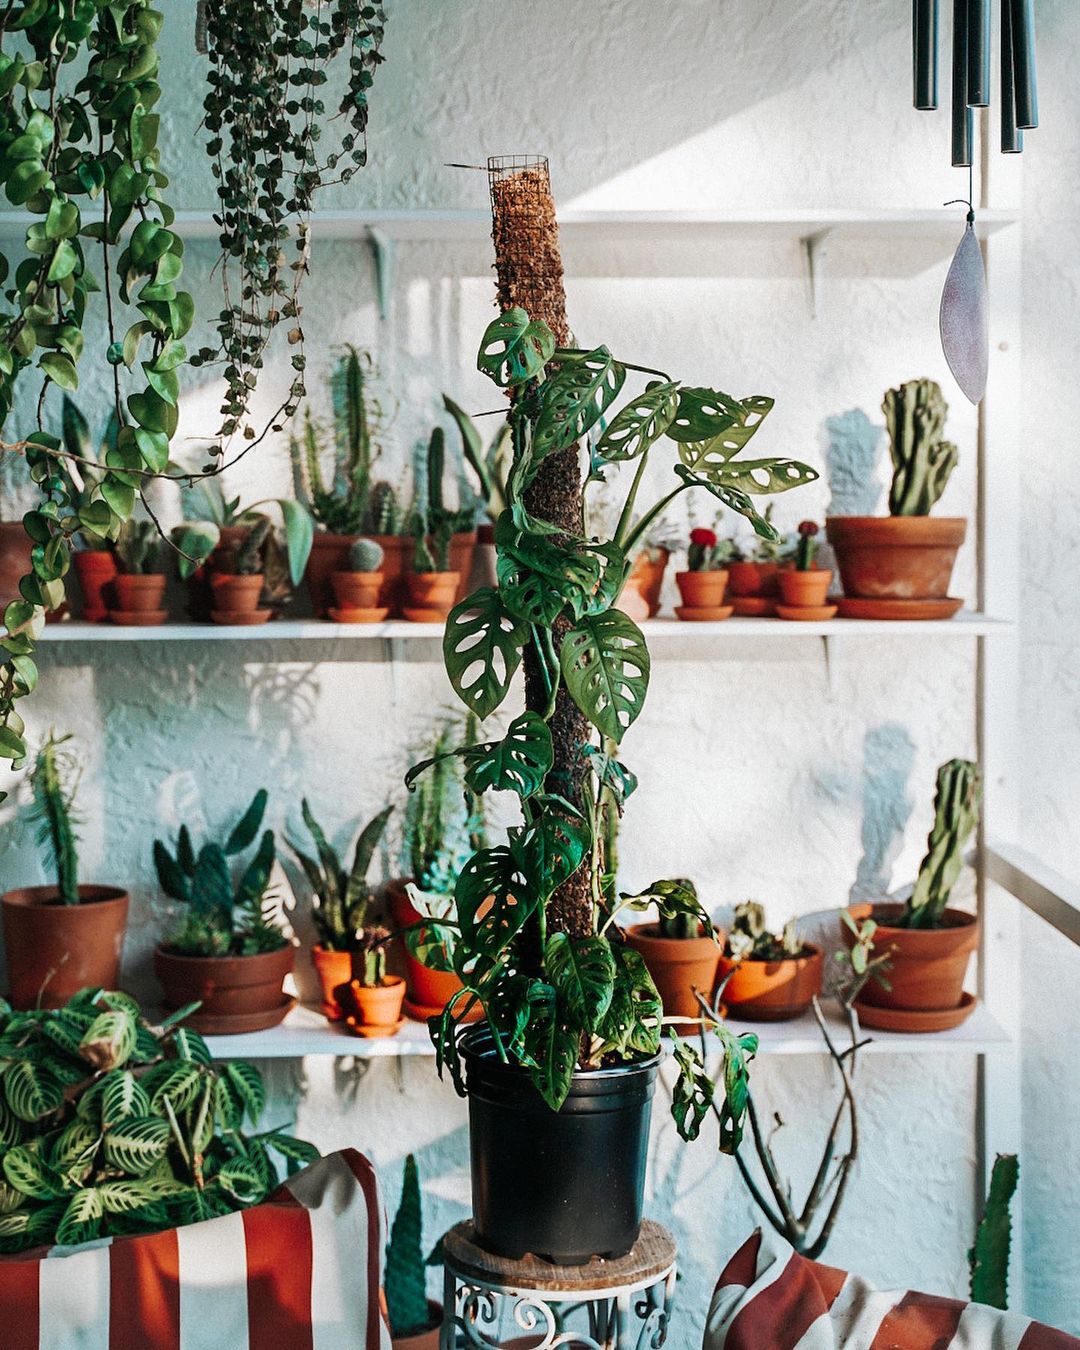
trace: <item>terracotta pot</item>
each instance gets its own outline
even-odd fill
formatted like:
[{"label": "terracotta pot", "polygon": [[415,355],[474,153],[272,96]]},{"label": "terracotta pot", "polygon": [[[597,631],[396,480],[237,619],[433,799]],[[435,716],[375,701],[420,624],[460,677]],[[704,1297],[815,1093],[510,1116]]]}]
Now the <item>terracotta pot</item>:
[{"label": "terracotta pot", "polygon": [[432,1300],[428,1300],[430,1326],[424,1330],[407,1336],[398,1336],[391,1331],[391,1343],[394,1350],[439,1350],[439,1338],[443,1320],[443,1306]]},{"label": "terracotta pot", "polygon": [[832,571],[824,569],[812,569],[807,571],[794,570],[782,570],[778,574],[780,594],[784,605],[801,608],[815,608],[824,606],[832,579]]},{"label": "terracotta pot", "polygon": [[219,532],[219,543],[204,562],[186,582],[187,595],[186,606],[189,617],[197,622],[210,622],[214,602],[211,581],[214,576],[228,572],[234,567],[235,551],[243,541],[249,531],[243,526],[222,526]]},{"label": "terracotta pot", "polygon": [[686,571],[677,573],[675,578],[685,607],[692,608],[716,608],[722,606],[728,579],[728,571],[724,569],[705,571]]},{"label": "terracotta pot", "polygon": [[655,562],[651,560],[647,551],[639,553],[631,569],[629,580],[635,581],[642,596],[648,606],[648,616],[653,617],[660,611],[660,597],[665,570],[670,556],[668,550],[661,548],[654,550],[659,556]]},{"label": "terracotta pot", "polygon": [[352,979],[352,954],[348,951],[329,950],[317,943],[311,950],[311,956],[322,990],[321,1010],[329,1021],[340,1021],[345,1015],[339,1000],[339,996]]},{"label": "terracotta pot", "polygon": [[[22,577],[32,571],[31,552],[33,544],[20,521],[0,523],[0,611],[11,601],[20,598],[19,583]],[[48,612],[47,621],[57,621],[69,613],[66,601],[57,610]]]},{"label": "terracotta pot", "polygon": [[118,572],[115,556],[110,549],[87,549],[74,552],[73,561],[82,597],[79,617],[86,621],[97,623],[107,619],[109,607],[107,595]]},{"label": "terracotta pot", "polygon": [[164,574],[130,574],[118,573],[111,584],[116,603],[115,610],[125,613],[149,613],[161,610],[166,586],[166,578]]},{"label": "terracotta pot", "polygon": [[707,999],[711,998],[715,985],[723,935],[718,933],[718,940],[705,936],[690,938],[668,938],[660,936],[657,923],[632,926],[626,930],[626,939],[631,948],[640,953],[661,997],[665,1015],[696,1019],[701,1014],[693,992],[696,987]]},{"label": "terracotta pot", "polygon": [[242,613],[252,613],[259,608],[259,601],[263,592],[264,578],[261,573],[245,575],[219,573],[211,576],[211,585],[214,610],[231,614]]},{"label": "terracotta pot", "polygon": [[778,593],[777,580],[780,566],[774,562],[739,561],[728,564],[730,594],[734,597],[775,597]]},{"label": "terracotta pot", "polygon": [[496,552],[494,541],[494,525],[485,523],[477,527],[477,541],[474,549],[471,569],[468,582],[468,592],[471,593],[481,587],[497,587]]},{"label": "terracotta pot", "polygon": [[[349,549],[359,535],[340,535],[316,530],[306,573],[315,614],[327,618],[333,599],[331,576],[334,572],[347,570]],[[378,599],[378,607],[390,607],[390,617],[400,617],[407,599],[405,576],[411,572],[415,541],[411,536],[380,536],[369,536],[383,548],[382,583]],[[454,534],[450,548],[450,567],[461,575],[456,600],[463,599],[467,591],[477,537],[476,532]]]},{"label": "terracotta pot", "polygon": [[58,902],[54,886],[38,886],[12,890],[2,897],[3,926],[11,1004],[18,1009],[60,1007],[81,989],[92,985],[115,990],[119,983],[121,957],[130,898],[122,889],[102,886],[79,885],[80,904],[68,905]]},{"label": "terracotta pot", "polygon": [[826,534],[835,552],[845,595],[854,598],[921,599],[947,597],[957,551],[965,540],[967,521],[962,518],[908,517],[831,517],[826,520]]},{"label": "terracotta pot", "polygon": [[393,1035],[399,1030],[402,1020],[402,1009],[406,988],[404,978],[394,975],[387,975],[382,985],[368,986],[353,978],[341,993],[341,1001],[350,1027],[360,1036],[373,1037]]},{"label": "terracotta pot", "polygon": [[[875,979],[868,980],[859,996],[858,1003],[878,1007],[908,1010],[937,1010],[958,1008],[963,994],[963,984],[971,954],[979,943],[979,925],[977,916],[947,907],[944,916],[946,926],[938,929],[910,929],[890,926],[889,920],[897,918],[904,908],[898,903],[851,905],[849,912],[856,922],[872,917],[878,925],[875,937],[875,955],[891,949],[890,966],[884,973],[891,988],[887,990]],[[854,936],[845,924],[841,924],[841,934],[849,950],[854,944]]]},{"label": "terracotta pot", "polygon": [[822,993],[822,954],[819,948],[805,943],[805,955],[775,962],[745,959],[738,963],[721,954],[718,966],[717,983],[721,983],[730,971],[730,977],[723,988],[722,1000],[732,1017],[749,1020],[780,1021],[798,1017],[809,1008],[813,997]]},{"label": "terracotta pot", "polygon": [[[414,1010],[428,1016],[436,1015],[463,986],[455,973],[432,970],[416,959],[402,939],[405,975],[410,1013]],[[395,879],[386,884],[386,892],[390,905],[391,917],[395,930],[419,922],[423,917],[410,902],[404,879]]]},{"label": "terracotta pot", "polygon": [[650,611],[649,604],[642,591],[640,583],[632,576],[626,580],[616,601],[616,606],[619,610],[637,623],[643,622],[649,619]]},{"label": "terracotta pot", "polygon": [[378,607],[378,599],[384,574],[376,572],[334,571],[331,575],[332,588],[338,608],[374,609]]},{"label": "terracotta pot", "polygon": [[172,1011],[194,1001],[201,1001],[202,1007],[185,1022],[196,1031],[221,1034],[262,1029],[280,1022],[283,1007],[292,1001],[282,990],[283,979],[293,970],[294,948],[288,945],[278,950],[246,956],[198,957],[179,955],[159,945],[154,954],[155,972],[164,990],[165,1006]]},{"label": "terracotta pot", "polygon": [[437,621],[446,617],[457,601],[460,579],[459,573],[451,571],[421,573],[411,572],[406,575],[408,602],[405,611],[405,618],[415,618],[419,621]]}]

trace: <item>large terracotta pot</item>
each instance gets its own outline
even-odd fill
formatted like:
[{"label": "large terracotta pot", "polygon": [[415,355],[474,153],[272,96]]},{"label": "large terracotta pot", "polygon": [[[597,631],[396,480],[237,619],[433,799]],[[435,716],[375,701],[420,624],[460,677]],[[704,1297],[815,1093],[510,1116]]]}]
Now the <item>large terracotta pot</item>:
[{"label": "large terracotta pot", "polygon": [[723,987],[722,999],[731,1016],[748,1020],[777,1021],[792,1019],[805,1012],[822,987],[822,954],[819,948],[806,943],[803,956],[777,961],[750,960],[735,961],[722,954],[718,963],[717,984],[730,975]]},{"label": "large terracotta pot", "polygon": [[[334,602],[331,578],[334,572],[348,570],[348,556],[352,543],[360,536],[335,534],[316,530],[306,573],[308,579],[313,607],[318,617],[327,617]],[[410,536],[370,536],[382,547],[384,554],[382,569],[383,578],[377,606],[390,608],[390,617],[400,617],[407,599],[405,577],[411,570],[416,541]],[[450,567],[460,578],[455,600],[463,599],[467,591],[477,537],[476,531],[452,536],[450,551]]]},{"label": "large terracotta pot", "polygon": [[800,608],[817,608],[825,605],[833,574],[831,570],[815,569],[803,571],[794,569],[779,571],[778,578],[781,598],[785,606]]},{"label": "large terracotta pot", "polygon": [[779,563],[773,562],[737,561],[728,564],[729,580],[729,587],[731,595],[738,598],[755,597],[775,598],[778,592]]},{"label": "large terracotta pot", "polygon": [[670,556],[668,550],[661,548],[651,550],[659,555],[655,561],[650,559],[648,551],[643,550],[636,558],[629,574],[629,580],[636,581],[639,590],[648,607],[648,617],[654,617],[659,612],[661,590],[666,567]]},{"label": "large terracotta pot", "polygon": [[155,971],[163,987],[166,1007],[171,1011],[199,1000],[203,1006],[187,1020],[187,1025],[204,1034],[229,1034],[258,1030],[278,1024],[295,1001],[282,991],[283,979],[293,970],[294,948],[288,945],[278,950],[246,956],[198,957],[178,955],[159,945],[154,954]]},{"label": "large terracotta pot", "polygon": [[321,985],[322,995],[321,1010],[329,1021],[340,1021],[345,1015],[340,1002],[340,995],[352,979],[352,952],[327,949],[317,943],[311,950],[311,958]]},{"label": "large terracotta pot", "polygon": [[[411,954],[406,944],[402,940],[407,988],[406,1013],[423,1019],[439,1014],[452,997],[463,987],[455,973],[431,970]],[[405,880],[395,879],[386,884],[386,893],[389,900],[392,920],[395,929],[401,929],[420,921],[423,917],[412,905],[405,886]],[[482,1009],[478,1005],[465,1016],[466,1021],[477,1020],[482,1014]]]},{"label": "large terracotta pot", "polygon": [[835,553],[845,595],[851,598],[882,599],[942,599],[947,597],[957,551],[965,540],[967,521],[963,518],[924,517],[831,517],[826,520],[826,533]]},{"label": "large terracotta pot", "polygon": [[81,902],[73,906],[60,903],[54,886],[38,886],[12,890],[2,897],[3,925],[11,1003],[16,1009],[60,1007],[82,988],[96,986],[108,989],[117,989],[129,903],[128,893],[116,887],[81,885],[78,889]]},{"label": "large terracotta pot", "polygon": [[[899,916],[904,906],[891,904],[861,904],[851,906],[849,912],[857,924],[871,916],[878,925],[874,938],[876,955],[890,952],[890,967],[884,972],[890,988],[873,979],[868,980],[859,996],[858,1003],[876,1007],[907,1010],[932,1011],[957,1008],[962,1001],[964,980],[971,955],[979,941],[979,922],[975,915],[949,908],[944,911],[945,926],[937,929],[911,929],[891,926],[889,921]],[[856,938],[847,925],[841,923],[841,934],[849,950]]]},{"label": "large terracotta pot", "polygon": [[728,578],[727,569],[705,571],[686,571],[677,573],[675,578],[684,604],[687,608],[716,608],[723,605]]},{"label": "large terracotta pot", "polygon": [[706,999],[711,999],[715,984],[723,934],[717,934],[717,940],[707,936],[691,938],[668,938],[660,936],[658,925],[653,923],[632,926],[626,930],[626,939],[630,947],[640,953],[661,997],[665,1015],[696,1019],[700,1017],[700,1008],[693,992],[696,988]]},{"label": "large terracotta pot", "polygon": [[108,616],[107,594],[118,571],[114,554],[108,549],[87,549],[74,552],[73,561],[82,597],[80,616],[83,620],[96,623],[104,621]]},{"label": "large terracotta pot", "polygon": [[424,1330],[407,1336],[398,1336],[391,1331],[391,1343],[394,1350],[439,1350],[440,1331],[443,1320],[443,1310],[442,1305],[432,1300],[428,1300],[430,1326]]},{"label": "large terracotta pot", "polygon": [[[31,552],[33,544],[20,521],[0,523],[0,612],[12,601],[20,598],[19,583],[23,576],[32,571]],[[47,620],[53,621],[64,617],[68,611],[66,600],[57,611],[48,611]]]}]

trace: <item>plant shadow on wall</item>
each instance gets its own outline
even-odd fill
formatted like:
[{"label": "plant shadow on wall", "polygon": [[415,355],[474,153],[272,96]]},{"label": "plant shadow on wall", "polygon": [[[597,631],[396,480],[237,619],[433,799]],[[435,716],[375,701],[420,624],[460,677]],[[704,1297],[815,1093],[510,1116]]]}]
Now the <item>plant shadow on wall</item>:
[{"label": "plant shadow on wall", "polygon": [[914,762],[915,746],[908,729],[898,724],[886,723],[868,730],[864,739],[862,781],[862,819],[861,834],[862,852],[850,896],[852,901],[875,898],[887,892],[893,867],[902,847],[904,833],[912,812],[912,803],[906,788]]}]

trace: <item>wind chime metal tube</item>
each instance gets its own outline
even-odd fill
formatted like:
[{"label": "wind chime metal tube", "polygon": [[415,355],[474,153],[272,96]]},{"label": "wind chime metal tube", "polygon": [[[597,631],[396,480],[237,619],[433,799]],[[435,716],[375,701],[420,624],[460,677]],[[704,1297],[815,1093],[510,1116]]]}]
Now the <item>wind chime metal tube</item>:
[{"label": "wind chime metal tube", "polygon": [[1023,131],[1018,128],[1016,122],[1015,88],[1011,6],[1010,0],[1003,0],[1001,18],[1000,94],[1001,98],[1001,152],[1006,153],[1020,153],[1023,149]]},{"label": "wind chime metal tube", "polygon": [[1021,129],[1032,129],[1038,126],[1038,113],[1034,29],[1034,0],[1002,0],[1011,9],[1011,24],[1015,110],[1016,126]]},{"label": "wind chime metal tube", "polygon": [[951,96],[952,118],[951,129],[952,161],[953,167],[970,167],[972,163],[973,116],[967,100],[968,76],[968,0],[954,0],[953,9],[952,83]]},{"label": "wind chime metal tube", "polygon": [[990,33],[991,0],[967,0],[966,54],[967,76],[967,104],[971,107],[989,107],[991,94]]},{"label": "wind chime metal tube", "polygon": [[939,7],[938,0],[913,0],[913,63],[914,107],[920,110],[936,110],[938,106],[938,47]]}]

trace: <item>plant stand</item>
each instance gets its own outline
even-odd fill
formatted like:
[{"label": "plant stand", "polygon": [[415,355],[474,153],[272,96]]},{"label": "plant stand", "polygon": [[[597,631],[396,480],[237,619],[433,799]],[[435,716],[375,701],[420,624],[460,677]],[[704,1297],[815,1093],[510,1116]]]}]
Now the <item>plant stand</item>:
[{"label": "plant stand", "polygon": [[[591,1350],[655,1350],[665,1343],[676,1277],[676,1244],[671,1234],[659,1224],[646,1219],[635,1247],[626,1256],[612,1260],[594,1259],[584,1266],[559,1267],[532,1256],[517,1260],[492,1255],[476,1244],[471,1222],[458,1223],[443,1238],[444,1272],[444,1321],[440,1336],[440,1350],[468,1350],[472,1347],[491,1348],[521,1344],[532,1350],[552,1350],[560,1345]],[[574,1312],[584,1312],[584,1325],[567,1325]]]}]

